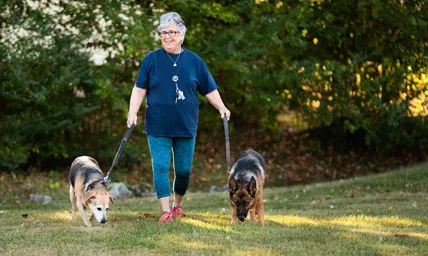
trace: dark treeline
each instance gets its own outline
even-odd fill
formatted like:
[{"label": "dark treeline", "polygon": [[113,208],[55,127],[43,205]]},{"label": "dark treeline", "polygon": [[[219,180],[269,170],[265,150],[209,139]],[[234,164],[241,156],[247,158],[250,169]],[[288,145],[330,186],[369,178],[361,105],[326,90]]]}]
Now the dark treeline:
[{"label": "dark treeline", "polygon": [[[375,0],[311,1],[198,1],[194,0],[182,1],[60,1],[0,1],[0,170],[65,168],[75,156],[88,154],[106,163],[111,162],[126,130],[126,117],[129,97],[142,59],[149,51],[161,47],[155,32],[157,18],[165,11],[176,11],[182,15],[188,27],[184,47],[199,54],[205,61],[220,87],[221,94],[233,114],[230,125],[232,132],[247,129],[268,133],[281,133],[281,125],[316,131],[320,140],[329,143],[345,143],[349,137],[357,138],[359,147],[379,153],[396,148],[419,150],[427,149],[428,125],[426,121],[428,94],[428,9],[425,1],[381,1]],[[219,140],[223,135],[222,124],[217,112],[202,97],[198,141]],[[122,156],[129,160],[120,162],[121,168],[131,168],[149,160],[143,127],[138,125]],[[142,106],[139,116],[140,124],[145,120]],[[289,116],[299,116],[298,122]]]}]

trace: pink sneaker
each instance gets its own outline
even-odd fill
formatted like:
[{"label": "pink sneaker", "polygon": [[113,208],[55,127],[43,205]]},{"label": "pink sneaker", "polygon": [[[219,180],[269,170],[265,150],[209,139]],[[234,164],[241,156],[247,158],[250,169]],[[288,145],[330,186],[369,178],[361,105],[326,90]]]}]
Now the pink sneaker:
[{"label": "pink sneaker", "polygon": [[171,208],[171,212],[173,216],[182,217],[186,216],[185,215],[183,211],[183,210],[182,206],[178,206]]},{"label": "pink sneaker", "polygon": [[158,223],[170,222],[173,221],[173,215],[169,212],[163,212],[162,215],[158,221]]}]

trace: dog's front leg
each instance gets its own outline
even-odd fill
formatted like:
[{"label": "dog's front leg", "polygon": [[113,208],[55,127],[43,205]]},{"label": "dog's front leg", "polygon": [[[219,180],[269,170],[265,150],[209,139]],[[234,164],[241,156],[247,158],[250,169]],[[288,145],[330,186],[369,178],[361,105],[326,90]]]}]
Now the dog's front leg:
[{"label": "dog's front leg", "polygon": [[252,221],[256,220],[256,216],[255,209],[251,209],[250,212],[250,218]]},{"label": "dog's front leg", "polygon": [[77,206],[78,208],[84,223],[86,226],[90,227],[92,226],[89,220],[87,215],[83,204],[78,200],[77,201]]},{"label": "dog's front leg", "polygon": [[232,207],[232,215],[231,224],[237,223],[238,222],[237,213],[235,207]]},{"label": "dog's front leg", "polygon": [[258,204],[257,205],[258,222],[258,224],[260,227],[264,227],[264,207],[263,200],[259,200]]},{"label": "dog's front leg", "polygon": [[76,218],[76,209],[77,207],[76,202],[76,198],[73,187],[70,184],[70,200],[72,205],[71,214],[71,219],[73,222]]}]

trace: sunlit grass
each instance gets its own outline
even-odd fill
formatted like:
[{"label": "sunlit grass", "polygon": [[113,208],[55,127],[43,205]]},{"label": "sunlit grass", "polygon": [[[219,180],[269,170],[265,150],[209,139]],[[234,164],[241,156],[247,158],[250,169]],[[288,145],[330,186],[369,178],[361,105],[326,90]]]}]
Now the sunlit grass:
[{"label": "sunlit grass", "polygon": [[195,242],[193,241],[191,242],[183,242],[183,246],[190,248],[196,249],[203,248],[210,248],[210,245],[203,243],[199,242]]},{"label": "sunlit grass", "polygon": [[302,225],[313,225],[315,226],[321,224],[315,220],[312,219],[307,217],[293,216],[291,216],[271,215],[265,219],[270,220],[280,224],[293,226]]},{"label": "sunlit grass", "polygon": [[181,222],[196,226],[208,229],[219,230],[230,232],[231,230],[231,228],[227,226],[223,226],[204,221],[192,219],[184,219],[184,217],[181,221]]},{"label": "sunlit grass", "polygon": [[380,237],[386,236],[405,237],[411,237],[423,239],[428,240],[428,234],[426,233],[406,232],[397,233],[391,232],[381,231],[374,229],[350,229],[349,231],[356,233],[365,233],[379,236]]},{"label": "sunlit grass", "polygon": [[70,213],[66,211],[62,211],[58,212],[54,212],[56,213],[50,215],[49,218],[53,220],[71,220],[71,213]]},{"label": "sunlit grass", "polygon": [[358,227],[370,228],[383,226],[386,227],[396,227],[400,228],[407,227],[419,227],[428,228],[428,224],[424,224],[420,221],[416,221],[408,218],[401,218],[397,216],[383,217],[375,217],[360,215],[362,216],[348,216],[324,221],[328,224],[333,224],[345,226]]},{"label": "sunlit grass", "polygon": [[321,225],[328,226],[334,225],[352,227],[374,228],[378,228],[379,226],[390,227],[417,227],[428,228],[428,224],[425,224],[420,221],[416,221],[406,218],[400,218],[396,216],[386,217],[373,217],[361,215],[362,216],[350,216],[335,218],[312,218],[290,215],[292,216],[274,215],[270,215],[265,219],[273,221],[280,224],[297,226],[295,225],[310,225],[317,226]]}]

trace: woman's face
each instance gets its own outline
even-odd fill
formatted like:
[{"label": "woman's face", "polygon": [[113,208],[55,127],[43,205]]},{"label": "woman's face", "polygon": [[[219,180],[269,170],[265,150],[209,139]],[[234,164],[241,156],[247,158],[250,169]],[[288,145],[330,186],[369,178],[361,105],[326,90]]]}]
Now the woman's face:
[{"label": "woman's face", "polygon": [[[175,25],[170,25],[166,27],[161,28],[160,31],[160,35],[163,48],[168,52],[177,54],[180,53],[181,49],[181,44],[184,37],[184,35],[177,30],[177,26],[174,24]],[[175,33],[175,36],[171,36]],[[170,32],[168,33],[165,32]]]}]

